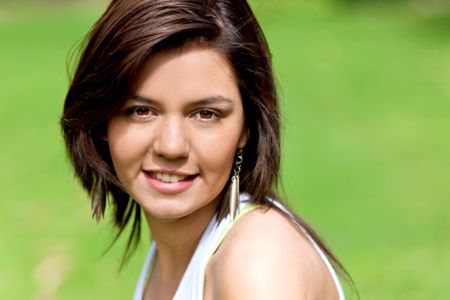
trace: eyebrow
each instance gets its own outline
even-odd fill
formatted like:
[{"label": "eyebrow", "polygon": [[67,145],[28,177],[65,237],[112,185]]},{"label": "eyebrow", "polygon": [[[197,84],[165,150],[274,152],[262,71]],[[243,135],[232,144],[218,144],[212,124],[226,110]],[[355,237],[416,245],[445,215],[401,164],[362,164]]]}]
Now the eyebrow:
[{"label": "eyebrow", "polygon": [[133,95],[129,100],[142,103],[145,104],[157,105],[158,103],[159,102],[150,98],[138,95]]},{"label": "eyebrow", "polygon": [[[219,95],[215,96],[211,96],[193,101],[188,104],[188,108],[193,108],[203,106],[221,106],[225,109],[232,109],[235,103],[230,99],[226,97]],[[161,102],[155,100],[144,96],[136,95],[132,97],[131,96],[130,100],[150,105],[154,105],[158,106],[161,105]]]}]

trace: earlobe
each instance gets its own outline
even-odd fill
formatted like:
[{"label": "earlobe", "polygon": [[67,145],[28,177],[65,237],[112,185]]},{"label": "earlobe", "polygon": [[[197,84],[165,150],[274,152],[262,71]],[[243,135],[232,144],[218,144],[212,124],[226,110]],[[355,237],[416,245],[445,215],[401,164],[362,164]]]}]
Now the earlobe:
[{"label": "earlobe", "polygon": [[96,137],[100,139],[101,141],[108,142],[108,132],[106,128],[104,127],[100,129],[97,133]]},{"label": "earlobe", "polygon": [[248,128],[246,127],[244,127],[241,133],[238,144],[238,148],[243,148],[247,143],[250,133]]}]

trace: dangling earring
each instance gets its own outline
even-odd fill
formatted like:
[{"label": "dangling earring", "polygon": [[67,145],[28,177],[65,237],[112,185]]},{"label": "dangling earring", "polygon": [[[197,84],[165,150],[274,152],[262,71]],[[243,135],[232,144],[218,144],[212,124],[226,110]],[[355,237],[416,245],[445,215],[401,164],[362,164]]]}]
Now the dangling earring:
[{"label": "dangling earring", "polygon": [[242,148],[239,148],[236,154],[235,164],[233,172],[233,175],[231,179],[231,184],[229,194],[229,209],[232,221],[233,219],[234,221],[239,208],[239,200],[240,196],[239,187],[239,175],[241,170],[241,166],[243,159]]},{"label": "dangling earring", "polygon": [[95,187],[92,193],[92,204],[91,208],[92,212],[92,217],[95,218],[95,219],[98,224],[104,214],[105,209],[106,195],[105,187],[101,176],[97,175]]}]

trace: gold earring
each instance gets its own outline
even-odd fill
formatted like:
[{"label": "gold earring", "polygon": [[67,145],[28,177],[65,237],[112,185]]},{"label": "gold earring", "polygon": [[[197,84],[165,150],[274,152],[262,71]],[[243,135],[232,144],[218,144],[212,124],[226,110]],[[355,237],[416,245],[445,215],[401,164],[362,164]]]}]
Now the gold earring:
[{"label": "gold earring", "polygon": [[242,148],[239,148],[236,154],[235,165],[232,178],[231,177],[231,182],[229,198],[229,209],[232,221],[233,220],[235,220],[239,207],[239,200],[240,196],[239,187],[239,175],[241,170],[241,166],[243,159]]},{"label": "gold earring", "polygon": [[92,193],[92,204],[91,208],[92,212],[92,217],[95,218],[95,219],[98,224],[104,214],[105,209],[106,195],[105,186],[103,182],[103,179],[98,175],[96,179],[96,182],[95,187]]}]

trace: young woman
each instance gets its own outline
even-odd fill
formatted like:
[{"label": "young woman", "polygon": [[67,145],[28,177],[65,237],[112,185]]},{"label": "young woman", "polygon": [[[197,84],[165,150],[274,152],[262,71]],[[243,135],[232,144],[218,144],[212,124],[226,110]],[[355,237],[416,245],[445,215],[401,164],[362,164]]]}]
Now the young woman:
[{"label": "young woman", "polygon": [[284,205],[273,189],[278,179],[280,155],[279,113],[269,51],[263,34],[248,4],[243,0],[114,0],[90,32],[66,98],[61,123],[65,140],[76,174],[92,197],[93,215],[99,220],[104,213],[106,198],[110,200],[119,234],[128,223],[133,223],[126,256],[139,240],[142,211],[151,232],[153,242],[136,288],[134,299],[345,299],[334,268],[342,270],[341,266],[308,225]]}]

